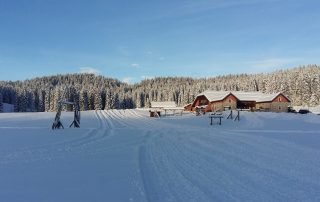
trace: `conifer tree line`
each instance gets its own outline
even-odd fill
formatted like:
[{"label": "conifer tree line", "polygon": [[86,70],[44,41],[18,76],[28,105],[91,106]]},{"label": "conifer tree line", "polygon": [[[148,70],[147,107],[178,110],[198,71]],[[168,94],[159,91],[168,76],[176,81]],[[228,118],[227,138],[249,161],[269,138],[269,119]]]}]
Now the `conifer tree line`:
[{"label": "conifer tree line", "polygon": [[[320,67],[316,65],[309,65],[286,70],[281,70],[270,73],[229,75],[207,78],[196,79],[188,77],[160,77],[144,80],[137,84],[130,85],[119,81],[119,80],[91,74],[71,74],[50,76],[21,81],[0,81],[0,112],[3,112],[3,103],[13,104],[15,112],[34,112],[55,111],[57,107],[57,101],[61,99],[79,103],[81,110],[122,109],[149,107],[152,101],[175,101],[179,107],[192,102],[198,94],[208,89],[219,91],[223,90],[230,91],[258,91],[266,93],[271,93],[282,92],[290,98],[293,105],[303,105],[314,106],[320,104]],[[68,106],[67,110],[72,110],[72,106]]]}]

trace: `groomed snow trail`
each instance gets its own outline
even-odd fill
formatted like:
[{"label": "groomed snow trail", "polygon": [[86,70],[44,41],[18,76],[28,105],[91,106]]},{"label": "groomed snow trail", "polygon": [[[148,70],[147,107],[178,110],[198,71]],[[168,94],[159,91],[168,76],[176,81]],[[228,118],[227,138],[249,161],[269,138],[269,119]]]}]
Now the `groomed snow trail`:
[{"label": "groomed snow trail", "polygon": [[[221,126],[217,125],[210,126],[208,116],[196,117],[190,114],[157,118],[150,118],[147,111],[139,110],[99,110],[82,113],[81,128],[51,131],[49,127],[55,114],[49,113],[0,114],[0,198],[6,201],[143,201],[153,202],[178,201],[184,202],[191,201],[320,201],[320,117],[315,115],[299,115],[280,113],[243,113],[240,122],[224,119]],[[72,113],[62,113],[67,124],[72,121]]]}]

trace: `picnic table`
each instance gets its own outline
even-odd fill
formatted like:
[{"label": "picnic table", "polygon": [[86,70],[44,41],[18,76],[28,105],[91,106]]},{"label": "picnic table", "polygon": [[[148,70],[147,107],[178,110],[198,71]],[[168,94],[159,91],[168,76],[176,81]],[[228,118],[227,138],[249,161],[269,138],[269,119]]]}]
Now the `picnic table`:
[{"label": "picnic table", "polygon": [[209,115],[209,117],[211,121],[210,120],[210,125],[213,125],[213,119],[219,119],[219,120],[218,124],[221,125],[221,120],[223,117],[222,113],[213,113]]}]

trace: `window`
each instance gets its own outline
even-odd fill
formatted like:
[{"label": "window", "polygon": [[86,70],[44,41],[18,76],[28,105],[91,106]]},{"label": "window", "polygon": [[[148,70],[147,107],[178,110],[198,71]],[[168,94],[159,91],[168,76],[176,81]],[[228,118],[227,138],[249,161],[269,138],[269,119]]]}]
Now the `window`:
[{"label": "window", "polygon": [[229,99],[229,103],[231,103],[231,99]]},{"label": "window", "polygon": [[205,100],[200,100],[200,105],[206,105],[207,104],[207,100],[203,99]]},{"label": "window", "polygon": [[281,97],[279,97],[278,100],[280,103],[282,101]]}]

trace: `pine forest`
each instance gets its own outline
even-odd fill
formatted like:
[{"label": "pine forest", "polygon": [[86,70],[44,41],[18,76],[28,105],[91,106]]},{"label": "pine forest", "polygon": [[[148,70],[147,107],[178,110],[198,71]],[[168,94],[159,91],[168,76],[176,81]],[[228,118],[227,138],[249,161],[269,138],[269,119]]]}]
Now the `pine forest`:
[{"label": "pine forest", "polygon": [[144,80],[139,83],[131,85],[112,78],[107,78],[103,76],[97,76],[93,74],[71,74],[50,76],[21,81],[0,81],[0,112],[2,111],[3,103],[14,104],[14,111],[19,112],[34,112],[55,111],[57,106],[57,101],[63,98],[72,102],[79,102],[81,110],[120,109],[149,107],[152,101],[175,101],[178,106],[183,106],[192,102],[197,95],[205,90],[246,91],[260,91],[266,93],[282,92],[291,99],[292,105],[299,106],[314,106],[320,104],[320,67],[316,65],[310,65],[289,69],[276,71],[271,73],[227,75],[207,78],[175,77],[158,77]]}]

